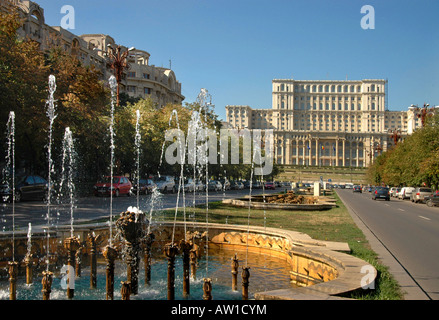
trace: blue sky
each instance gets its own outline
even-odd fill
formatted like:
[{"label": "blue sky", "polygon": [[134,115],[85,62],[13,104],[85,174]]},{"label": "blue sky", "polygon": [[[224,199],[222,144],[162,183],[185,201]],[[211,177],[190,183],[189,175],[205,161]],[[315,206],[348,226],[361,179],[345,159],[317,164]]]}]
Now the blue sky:
[{"label": "blue sky", "polygon": [[[388,94],[389,110],[405,110],[412,104],[424,105],[424,102],[439,106],[439,1],[435,0],[274,0],[270,1],[252,0],[104,0],[36,0],[45,10],[46,24],[57,26],[62,22],[61,6],[72,5],[75,10],[75,29],[70,31],[76,34],[95,33],[109,34],[120,44],[148,51],[151,55],[150,64],[167,67],[172,59],[172,68],[182,85],[182,93],[186,98],[186,102],[194,102],[201,88],[209,89],[218,114],[225,119],[225,105],[248,105],[254,108],[271,108],[271,83],[272,79],[330,80],[389,79]],[[360,23],[364,15],[360,12],[363,5],[372,5],[375,10],[375,29],[363,30]]]}]

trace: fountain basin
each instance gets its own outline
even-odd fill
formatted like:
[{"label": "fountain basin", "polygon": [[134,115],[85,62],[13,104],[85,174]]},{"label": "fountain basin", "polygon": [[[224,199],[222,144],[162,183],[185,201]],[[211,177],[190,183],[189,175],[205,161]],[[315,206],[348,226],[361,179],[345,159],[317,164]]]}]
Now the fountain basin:
[{"label": "fountain basin", "polygon": [[[262,290],[254,293],[253,298],[258,299],[300,299],[341,299],[341,296],[361,288],[365,274],[361,271],[366,267],[373,272],[375,278],[377,273],[375,269],[365,261],[349,255],[350,247],[345,243],[322,241],[315,240],[303,233],[280,229],[234,225],[208,224],[209,251],[220,250],[230,252],[230,258],[237,252],[241,261],[240,265],[242,266],[247,252],[284,261],[293,287],[286,279],[284,287],[266,291]],[[173,230],[175,229],[174,239],[184,239],[186,231],[203,233],[206,229],[206,223],[160,222],[153,226],[152,230],[156,236],[155,246],[160,247],[172,239]],[[102,246],[97,250],[101,253],[107,242],[109,234],[108,224],[83,225],[75,227],[75,235],[85,240],[88,234],[92,232],[102,237]],[[66,257],[66,253],[62,246],[62,241],[70,236],[70,226],[56,228],[56,234],[51,237],[52,242],[58,244],[55,250],[59,260]],[[43,247],[37,248],[38,242],[38,235],[32,237],[35,258],[38,252],[45,254]],[[21,241],[24,245],[26,241],[24,234],[22,236],[16,235],[16,248],[20,247]],[[7,246],[12,239],[3,235],[0,239],[0,246]],[[201,237],[198,244],[201,249],[205,244],[205,237]],[[7,254],[2,257],[1,264],[7,264]],[[230,259],[225,263],[230,269]],[[116,242],[114,246],[119,248],[121,244]],[[84,249],[84,257],[87,257],[87,249]],[[16,255],[17,259],[21,261],[20,255]],[[44,245],[43,238],[40,246]]]}]

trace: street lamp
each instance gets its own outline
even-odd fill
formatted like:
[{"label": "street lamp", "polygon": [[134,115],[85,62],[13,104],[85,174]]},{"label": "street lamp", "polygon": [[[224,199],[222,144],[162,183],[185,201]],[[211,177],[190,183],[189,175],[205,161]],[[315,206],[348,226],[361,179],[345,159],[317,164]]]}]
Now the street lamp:
[{"label": "street lamp", "polygon": [[131,65],[127,62],[127,58],[130,52],[136,49],[133,47],[129,48],[127,51],[123,52],[121,47],[122,46],[118,45],[115,50],[110,43],[107,47],[110,49],[109,56],[110,62],[109,64],[110,68],[114,70],[114,74],[116,78],[117,86],[117,106],[121,105],[120,104],[120,84],[122,80],[122,75],[125,69],[129,69]]}]

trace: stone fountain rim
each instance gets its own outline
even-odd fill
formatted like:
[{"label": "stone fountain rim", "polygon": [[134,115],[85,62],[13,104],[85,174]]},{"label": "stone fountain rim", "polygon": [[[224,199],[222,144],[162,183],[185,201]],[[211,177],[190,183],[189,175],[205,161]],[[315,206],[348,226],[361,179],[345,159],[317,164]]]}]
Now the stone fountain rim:
[{"label": "stone fountain rim", "polygon": [[[265,292],[259,292],[255,294],[255,298],[259,300],[332,300],[345,299],[338,296],[361,288],[362,279],[365,275],[362,269],[365,266],[370,266],[374,272],[375,278],[377,274],[376,269],[371,265],[365,261],[348,254],[351,252],[348,243],[316,240],[304,233],[277,228],[270,228],[251,226],[209,223],[208,226],[209,230],[214,229],[226,232],[234,232],[258,234],[264,234],[270,236],[283,238],[289,241],[293,246],[293,254],[311,258],[334,267],[337,271],[338,277],[333,280],[316,284],[309,287],[289,288]],[[198,229],[206,230],[206,223],[198,222],[162,221],[152,225],[164,227],[170,227],[175,226],[180,228],[185,226],[194,227]],[[81,232],[109,228],[108,223],[96,224],[82,225],[75,228],[75,232]],[[58,226],[57,231],[61,232],[70,230],[70,226]]]}]

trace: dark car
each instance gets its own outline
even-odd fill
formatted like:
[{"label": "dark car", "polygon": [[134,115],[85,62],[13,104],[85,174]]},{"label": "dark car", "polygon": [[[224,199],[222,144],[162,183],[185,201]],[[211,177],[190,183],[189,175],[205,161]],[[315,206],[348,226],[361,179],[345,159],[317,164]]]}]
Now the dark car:
[{"label": "dark car", "polygon": [[357,192],[362,193],[362,189],[361,186],[357,185],[356,184],[353,188],[353,192]]},{"label": "dark car", "polygon": [[385,187],[376,187],[372,193],[372,198],[373,200],[380,199],[385,199],[386,201],[390,201],[390,197],[389,188]]},{"label": "dark car", "polygon": [[[16,178],[15,189],[15,201],[19,202],[23,200],[45,200],[47,196],[48,188],[48,182],[43,178],[39,176],[33,175],[27,176],[20,176]],[[0,185],[0,196],[3,201],[8,202],[12,202],[12,191],[10,186],[6,185]]]},{"label": "dark car", "polygon": [[438,206],[439,206],[439,191],[436,191],[435,193],[429,196],[424,197],[424,200],[429,207]]},{"label": "dark car", "polygon": [[94,188],[94,192],[95,196],[106,195],[110,195],[110,189],[115,197],[125,194],[125,195],[130,196],[131,192],[132,185],[128,178],[121,176],[114,176],[113,179],[113,189],[111,189],[111,178],[107,177],[95,184]]},{"label": "dark car", "polygon": [[137,189],[139,184],[140,188],[139,189],[139,194],[151,194],[156,186],[152,179],[140,179],[138,185],[137,180],[134,180],[132,184],[132,192],[133,194],[137,194]]}]

